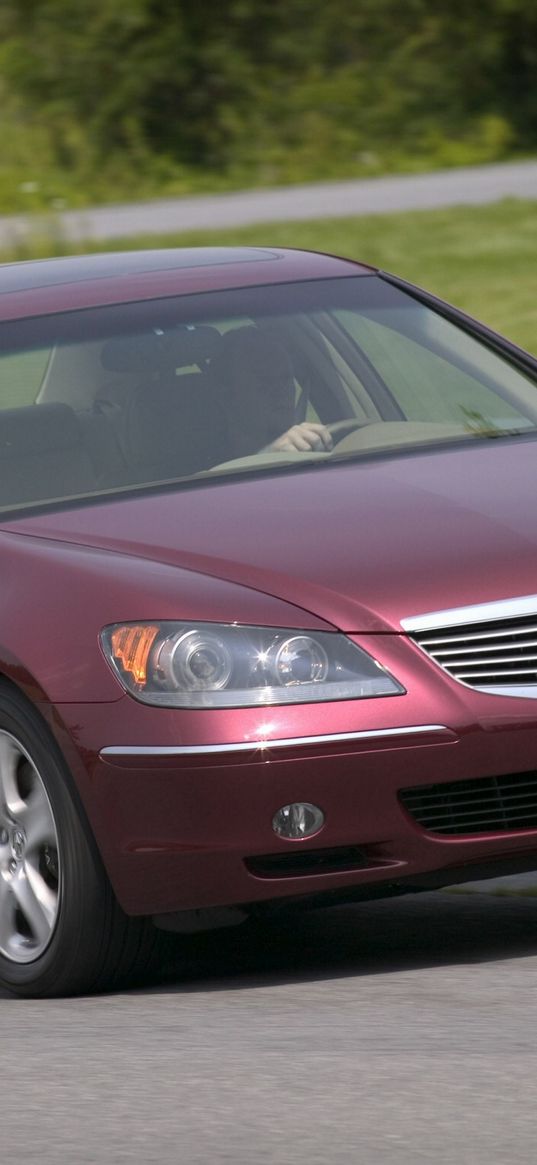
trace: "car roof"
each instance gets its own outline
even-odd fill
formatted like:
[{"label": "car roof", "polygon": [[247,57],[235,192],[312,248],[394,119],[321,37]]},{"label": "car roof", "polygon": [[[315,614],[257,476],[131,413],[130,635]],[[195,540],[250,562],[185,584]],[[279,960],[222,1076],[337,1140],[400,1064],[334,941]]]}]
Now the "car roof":
[{"label": "car roof", "polygon": [[0,318],[5,320],[90,307],[229,288],[371,274],[374,269],[351,260],[309,251],[256,247],[202,247],[101,253],[0,265]]},{"label": "car roof", "polygon": [[128,250],[124,252],[67,256],[62,259],[47,259],[0,264],[0,319],[16,319],[109,304],[130,303],[147,299],[271,283],[280,283],[370,274],[373,269],[361,263],[315,252],[265,247],[185,247],[159,250]]}]

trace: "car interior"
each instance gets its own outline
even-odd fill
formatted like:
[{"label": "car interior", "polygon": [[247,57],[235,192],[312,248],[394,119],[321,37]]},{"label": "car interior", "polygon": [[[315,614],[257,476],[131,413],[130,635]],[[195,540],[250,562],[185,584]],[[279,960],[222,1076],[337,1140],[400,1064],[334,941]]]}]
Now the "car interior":
[{"label": "car interior", "polygon": [[[536,426],[537,418],[534,382],[471,337],[420,308],[411,327],[393,312],[389,318],[347,310],[213,320],[73,342],[55,342],[45,349],[0,355],[0,503],[3,507],[68,498],[218,471],[222,473],[351,455],[375,450],[523,430]],[[270,445],[292,426],[308,421],[328,426],[334,450],[276,451]],[[457,332],[456,353],[449,329]]]}]

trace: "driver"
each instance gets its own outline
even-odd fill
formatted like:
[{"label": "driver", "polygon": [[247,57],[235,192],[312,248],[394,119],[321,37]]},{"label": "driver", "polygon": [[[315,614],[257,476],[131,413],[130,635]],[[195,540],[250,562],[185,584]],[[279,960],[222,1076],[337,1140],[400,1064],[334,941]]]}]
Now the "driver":
[{"label": "driver", "polygon": [[249,325],[228,331],[222,338],[217,357],[211,364],[213,379],[217,387],[224,416],[226,455],[230,460],[250,455],[261,450],[306,452],[331,450],[333,443],[329,430],[322,423],[308,421],[296,422],[295,404],[296,392],[292,366],[288,352],[279,341],[256,327]]},{"label": "driver", "polygon": [[279,452],[284,451],[330,451],[333,446],[333,441],[330,433],[326,426],[321,423],[305,421],[294,425],[269,445],[268,449]]}]

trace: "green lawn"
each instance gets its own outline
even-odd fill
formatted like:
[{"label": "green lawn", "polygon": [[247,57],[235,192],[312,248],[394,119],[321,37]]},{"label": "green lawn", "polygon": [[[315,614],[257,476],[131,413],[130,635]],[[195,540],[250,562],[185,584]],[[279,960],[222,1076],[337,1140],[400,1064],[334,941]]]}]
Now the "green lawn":
[{"label": "green lawn", "polygon": [[[452,208],[439,210],[298,223],[273,223],[232,230],[207,231],[169,236],[146,236],[105,245],[107,250],[169,246],[227,244],[239,243],[312,248],[357,258],[396,273],[423,286],[483,320],[532,352],[537,353],[537,203],[508,199],[490,206]],[[73,248],[63,243],[56,228],[50,238],[44,237],[4,258],[23,258],[66,253]],[[88,249],[104,249],[92,245]]]}]

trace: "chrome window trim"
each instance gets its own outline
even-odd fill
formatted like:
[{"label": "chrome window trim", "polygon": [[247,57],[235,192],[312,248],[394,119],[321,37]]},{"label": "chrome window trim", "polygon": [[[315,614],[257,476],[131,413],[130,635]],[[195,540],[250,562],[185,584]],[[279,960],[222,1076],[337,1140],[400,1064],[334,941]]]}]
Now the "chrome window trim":
[{"label": "chrome window trim", "polygon": [[433,733],[451,732],[445,725],[428,724],[426,725],[413,725],[391,728],[322,735],[273,739],[260,739],[230,743],[177,746],[106,746],[100,752],[100,757],[129,756],[167,757],[230,753],[281,748],[299,747],[305,745],[324,743],[335,743],[359,740],[376,739]]},{"label": "chrome window trim", "polygon": [[531,595],[456,608],[403,618],[400,622],[403,629],[409,633],[446,628],[461,625],[520,617],[527,615],[537,614],[537,595]]}]

